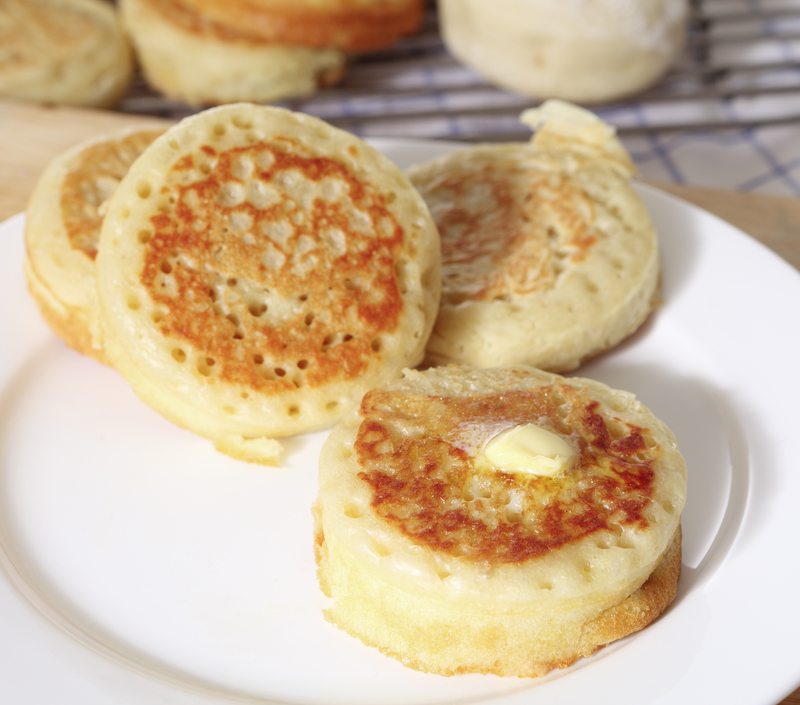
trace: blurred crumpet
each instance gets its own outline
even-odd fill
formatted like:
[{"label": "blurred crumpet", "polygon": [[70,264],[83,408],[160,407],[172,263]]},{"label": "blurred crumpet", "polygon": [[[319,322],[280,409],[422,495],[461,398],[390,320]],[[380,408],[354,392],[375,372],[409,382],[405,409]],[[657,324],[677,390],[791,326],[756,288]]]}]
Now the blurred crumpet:
[{"label": "blurred crumpet", "polygon": [[132,80],[133,60],[131,49],[122,32],[114,6],[103,0],[4,0],[0,5],[0,95],[34,101],[103,108],[115,105],[126,93]]},{"label": "blurred crumpet", "polygon": [[194,105],[202,106],[243,101],[266,102],[288,97],[307,95],[342,79],[350,53],[381,48],[418,29],[422,18],[422,0],[146,0],[120,0],[121,9],[147,80],[156,90]]},{"label": "blurred crumpet", "polygon": [[688,19],[688,0],[492,0],[438,0],[442,36],[447,47],[456,58],[475,69],[500,86],[542,99],[557,98],[583,103],[595,103],[617,99],[635,93],[656,82],[668,69],[684,45]]}]

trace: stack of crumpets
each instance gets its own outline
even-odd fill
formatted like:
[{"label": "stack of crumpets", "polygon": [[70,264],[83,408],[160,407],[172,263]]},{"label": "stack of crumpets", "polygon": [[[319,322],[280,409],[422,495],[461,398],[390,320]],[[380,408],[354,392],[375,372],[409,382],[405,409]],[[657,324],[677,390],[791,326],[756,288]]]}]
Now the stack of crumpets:
[{"label": "stack of crumpets", "polygon": [[419,29],[423,14],[423,0],[224,0],[120,0],[121,11],[147,80],[155,88],[168,96],[181,99],[193,105],[206,105],[244,101],[262,102],[310,94],[343,78],[349,54],[382,48]]},{"label": "stack of crumpets", "polygon": [[649,315],[657,299],[660,271],[657,234],[645,205],[630,183],[636,169],[611,127],[587,111],[562,101],[549,101],[521,117],[537,131],[529,144],[484,144],[461,149],[411,169],[407,174],[428,203],[442,239],[442,306],[428,346],[428,364],[465,363],[486,366],[522,363],[557,372],[572,370],[588,358],[614,346],[635,331]]},{"label": "stack of crumpets", "polygon": [[440,298],[440,246],[437,232],[423,200],[397,167],[366,143],[315,118],[277,108],[245,104],[217,107],[186,119],[155,140],[133,164],[109,201],[100,239],[96,267],[101,343],[108,359],[144,401],[175,423],[213,440],[218,449],[239,458],[275,464],[281,448],[276,438],[328,427],[359,402],[362,394],[421,362]]}]

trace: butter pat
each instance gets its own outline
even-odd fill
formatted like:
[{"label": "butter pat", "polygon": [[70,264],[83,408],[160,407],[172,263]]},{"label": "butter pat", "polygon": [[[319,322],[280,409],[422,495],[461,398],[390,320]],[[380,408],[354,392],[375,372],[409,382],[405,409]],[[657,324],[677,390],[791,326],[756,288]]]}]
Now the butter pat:
[{"label": "butter pat", "polygon": [[491,465],[505,472],[530,474],[551,477],[556,475],[568,467],[575,453],[571,446],[559,435],[533,424],[527,424],[507,429],[490,440],[483,450],[484,457]]}]

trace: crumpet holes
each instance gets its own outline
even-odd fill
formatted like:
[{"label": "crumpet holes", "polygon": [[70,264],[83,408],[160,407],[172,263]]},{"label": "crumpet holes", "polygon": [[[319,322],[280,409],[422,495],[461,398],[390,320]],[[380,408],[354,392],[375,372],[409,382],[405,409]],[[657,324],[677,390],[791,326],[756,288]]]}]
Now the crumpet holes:
[{"label": "crumpet holes", "polygon": [[138,196],[142,199],[148,199],[152,192],[149,182],[142,180],[137,183],[136,190]]},{"label": "crumpet holes", "polygon": [[212,372],[212,368],[215,363],[215,359],[208,357],[200,358],[197,362],[196,367],[199,374],[205,377],[209,377]]},{"label": "crumpet holes", "polygon": [[248,305],[248,311],[252,316],[257,318],[263,315],[268,309],[267,305],[261,302],[253,302]]},{"label": "crumpet holes", "polygon": [[506,507],[504,511],[504,515],[506,520],[510,523],[519,523],[522,519],[522,513],[518,509],[514,509]]},{"label": "crumpet holes", "polygon": [[137,239],[140,244],[145,245],[150,242],[153,236],[153,232],[147,229],[142,229],[137,235]]},{"label": "crumpet holes", "polygon": [[624,423],[617,419],[610,419],[606,424],[612,439],[616,440],[620,440],[628,435],[628,428]]},{"label": "crumpet holes", "polygon": [[128,308],[133,311],[137,311],[141,308],[141,303],[137,297],[133,295],[129,295],[127,299],[126,304]]},{"label": "crumpet holes", "polygon": [[338,411],[339,407],[339,402],[337,401],[329,401],[326,405],[325,407],[326,411],[330,413],[334,413]]},{"label": "crumpet holes", "polygon": [[174,360],[180,363],[184,363],[187,358],[185,351],[179,348],[176,348],[171,351],[171,354]]},{"label": "crumpet holes", "polygon": [[293,418],[299,417],[300,413],[300,409],[298,405],[292,405],[287,408],[287,415]]},{"label": "crumpet holes", "polygon": [[350,501],[346,502],[343,508],[345,516],[349,518],[357,519],[364,516],[364,511],[362,507],[354,502]]}]

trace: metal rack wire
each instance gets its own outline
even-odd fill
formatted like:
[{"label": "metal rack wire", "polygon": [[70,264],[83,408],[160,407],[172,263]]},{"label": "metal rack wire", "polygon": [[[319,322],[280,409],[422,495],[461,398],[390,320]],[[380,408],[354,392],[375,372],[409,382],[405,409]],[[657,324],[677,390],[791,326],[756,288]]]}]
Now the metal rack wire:
[{"label": "metal rack wire", "polygon": [[[660,84],[626,102],[592,106],[607,121],[616,125],[621,134],[717,130],[800,123],[800,0],[692,0],[686,50]],[[312,114],[363,136],[411,136],[472,141],[525,139],[529,132],[516,121],[520,111],[537,103],[530,98],[499,89],[451,57],[440,40],[434,3],[430,3],[422,31],[389,49],[354,59],[342,84],[308,98],[281,102],[285,106]],[[121,107],[123,111],[181,118],[195,110],[152,93],[140,78]]]}]

